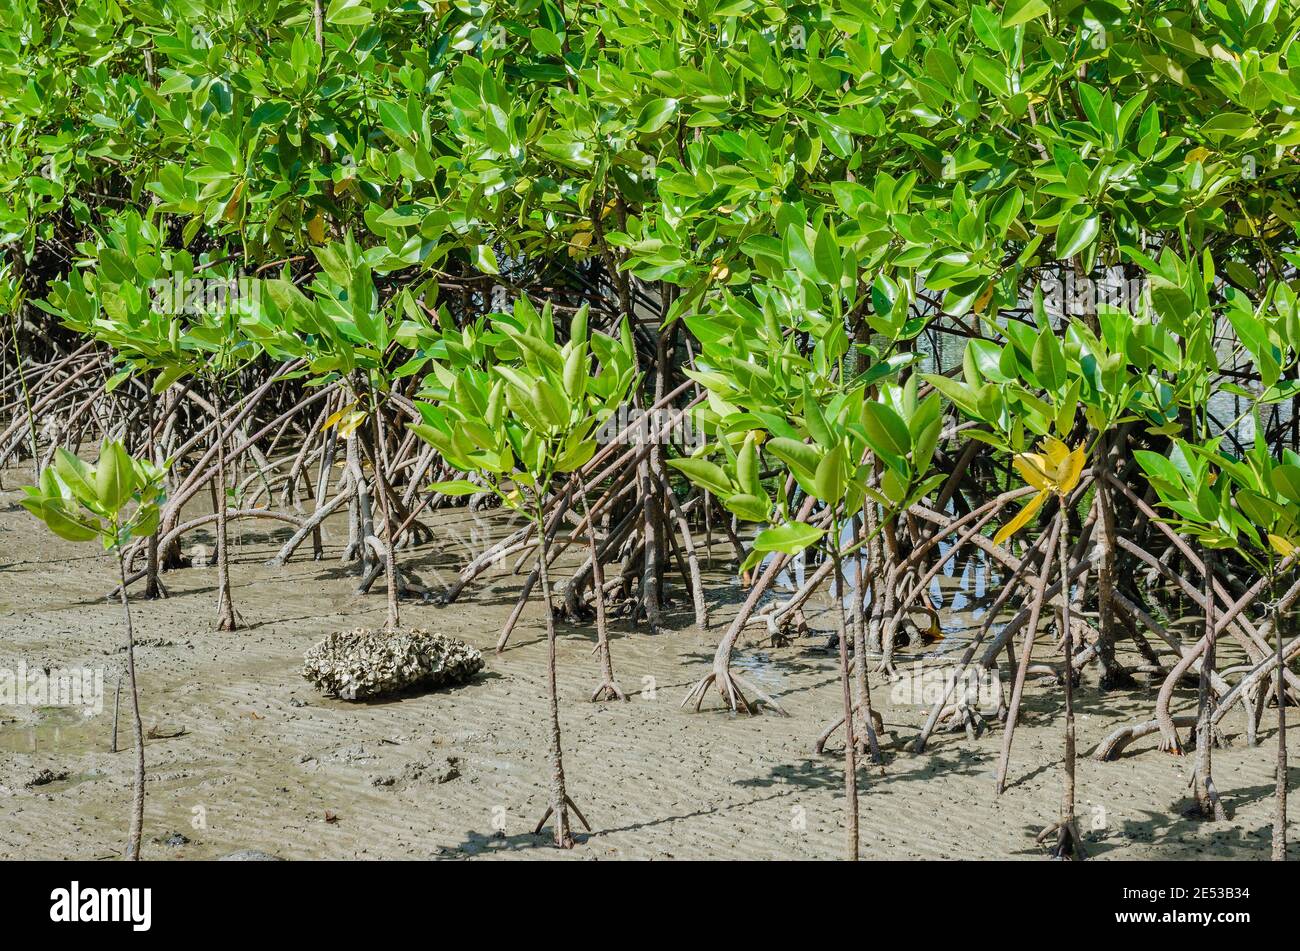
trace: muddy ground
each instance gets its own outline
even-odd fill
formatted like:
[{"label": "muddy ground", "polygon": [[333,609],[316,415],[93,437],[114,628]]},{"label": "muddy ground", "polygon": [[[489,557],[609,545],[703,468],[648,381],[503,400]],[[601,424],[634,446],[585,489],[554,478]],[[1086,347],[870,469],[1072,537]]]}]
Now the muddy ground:
[{"label": "muddy ground", "polygon": [[[656,636],[620,621],[613,635],[614,668],[630,702],[589,704],[598,677],[590,626],[561,627],[559,687],[569,789],[594,828],[571,853],[560,853],[531,831],[546,805],[544,633],[540,604],[531,604],[504,655],[490,652],[522,578],[500,571],[447,608],[404,603],[403,622],[458,636],[484,650],[487,667],[472,684],[450,691],[361,705],[322,698],[300,677],[302,653],[329,631],[383,623],[383,593],[358,598],[350,573],[337,561],[344,529],[331,524],[323,561],[302,555],[280,570],[263,566],[287,533],[265,522],[235,527],[234,598],[246,626],[235,634],[214,632],[216,569],[190,568],[165,574],[170,599],[134,603],[147,755],[146,859],[208,859],[251,848],[288,858],[838,858],[843,852],[842,772],[838,749],[814,756],[812,741],[840,703],[835,656],[820,650],[831,617],[810,615],[814,636],[772,649],[758,627],[737,661],[741,670],[780,698],[789,718],[724,713],[713,692],[699,715],[678,708],[684,693],[707,671],[716,642],[741,593],[718,562],[709,584],[715,627],[702,633],[683,603]],[[104,710],[92,717],[67,709],[0,706],[0,858],[108,858],[124,847],[132,765],[126,704],[120,728],[123,752],[111,753],[113,690],[123,663],[121,606],[107,599],[116,566],[95,547],[59,542],[16,506],[12,472],[0,497],[0,668],[85,667],[104,670]],[[862,772],[862,840],[864,858],[1037,858],[1034,835],[1057,814],[1060,788],[1060,691],[1049,680],[1033,678],[1016,738],[1009,790],[999,799],[992,790],[1002,733],[940,735],[921,756],[891,746],[886,766]],[[1211,825],[1185,818],[1189,761],[1155,751],[1153,740],[1140,741],[1117,763],[1079,762],[1079,810],[1091,851],[1099,858],[1268,858],[1275,734],[1269,725],[1261,747],[1248,748],[1236,714],[1226,721],[1231,745],[1215,754],[1216,778],[1232,819]],[[440,539],[401,558],[431,587],[450,580],[471,549],[500,525],[451,514],[434,521]],[[1077,695],[1079,748],[1086,752],[1117,725],[1150,715],[1156,688],[1101,694],[1090,676]],[[872,689],[888,730],[903,740],[915,735],[926,709],[876,677]],[[961,646],[964,616],[951,613],[942,650]],[[1180,712],[1195,703],[1188,690],[1177,699]],[[923,653],[909,648],[900,659],[908,666]],[[212,541],[200,531],[185,546]]]}]

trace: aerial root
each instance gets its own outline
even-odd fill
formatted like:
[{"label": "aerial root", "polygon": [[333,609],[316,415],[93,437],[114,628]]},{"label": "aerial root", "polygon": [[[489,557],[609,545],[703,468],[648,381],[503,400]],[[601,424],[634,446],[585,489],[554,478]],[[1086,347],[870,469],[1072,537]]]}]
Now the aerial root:
[{"label": "aerial root", "polygon": [[601,702],[609,700],[614,700],[627,701],[628,698],[615,681],[605,681],[600,684],[593,693],[591,697],[591,702]]},{"label": "aerial root", "polygon": [[[1226,809],[1223,804],[1212,777],[1207,777],[1204,798],[1198,790],[1191,806],[1182,813],[1185,817],[1207,821],[1225,821],[1229,818]],[[1188,781],[1188,785],[1194,785],[1198,779],[1194,771]]]},{"label": "aerial root", "polygon": [[[774,699],[740,676],[727,671],[719,672],[714,670],[695,684],[682,701],[681,707],[686,708],[693,700],[695,712],[699,712],[709,686],[715,684],[730,710],[737,712],[743,709],[746,714],[757,715],[759,702],[765,704],[782,717],[789,715]],[[745,697],[745,689],[756,699],[752,702]]]},{"label": "aerial root", "polygon": [[[1154,733],[1161,732],[1161,726],[1158,720],[1153,719],[1142,723],[1125,725],[1109,734],[1098,746],[1092,755],[1096,761],[1115,761],[1132,742]],[[1177,715],[1172,719],[1176,727],[1185,728],[1194,726],[1196,722],[1196,715]],[[1163,751],[1172,753],[1172,748],[1163,732],[1159,747]]]},{"label": "aerial root", "polygon": [[[566,805],[577,817],[586,831],[590,834],[592,830],[584,815],[570,796],[566,792],[564,799]],[[554,807],[549,804],[534,830],[534,835],[541,834],[547,823],[554,813]],[[571,838],[568,842],[559,845],[563,848],[572,848],[574,844]]]},{"label": "aerial root", "polygon": [[970,740],[978,739],[985,732],[991,730],[988,720],[974,707],[968,704],[952,704],[940,710],[939,719],[946,719],[943,728],[945,732],[953,733],[964,731]]},{"label": "aerial root", "polygon": [[[874,765],[883,765],[884,761],[879,738],[885,734],[883,720],[879,712],[872,708],[869,722],[862,717],[860,704],[855,703],[853,707],[854,717],[855,752],[863,756],[869,757]],[[844,725],[844,715],[840,716],[825,727],[814,743],[814,753],[819,755],[824,753],[826,744],[831,736]]]},{"label": "aerial root", "polygon": [[889,659],[883,656],[873,669],[873,673],[882,674],[885,678],[886,682],[893,683],[900,679],[900,675],[895,664]]},{"label": "aerial root", "polygon": [[1039,833],[1036,840],[1039,845],[1043,844],[1054,836],[1056,841],[1050,848],[1050,854],[1053,859],[1064,860],[1086,860],[1088,856],[1085,844],[1075,822],[1072,818],[1069,822],[1059,822],[1047,827]]},{"label": "aerial root", "polygon": [[[435,599],[433,592],[428,588],[414,579],[414,577],[407,569],[397,566],[395,572],[395,580],[398,597],[429,603],[433,603]],[[376,581],[385,574],[382,560],[368,569],[359,581],[355,592],[358,596],[368,594]]]}]

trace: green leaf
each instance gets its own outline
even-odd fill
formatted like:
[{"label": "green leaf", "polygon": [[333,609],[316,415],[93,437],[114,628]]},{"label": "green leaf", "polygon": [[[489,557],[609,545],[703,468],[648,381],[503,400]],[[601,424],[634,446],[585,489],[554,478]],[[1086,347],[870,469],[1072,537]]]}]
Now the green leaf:
[{"label": "green leaf", "polygon": [[559,389],[545,379],[540,378],[535,381],[533,389],[533,396],[536,406],[540,409],[542,417],[552,426],[560,429],[568,425],[571,405],[568,399]]},{"label": "green leaf", "polygon": [[337,26],[355,26],[369,23],[373,17],[372,12],[363,0],[332,0],[327,9],[326,20],[329,24]]},{"label": "green leaf", "polygon": [[134,472],[130,459],[121,443],[114,441],[107,441],[102,445],[100,456],[95,468],[96,483],[95,488],[97,498],[104,511],[112,516],[118,513],[129,499],[134,488],[133,481]]},{"label": "green leaf", "polygon": [[649,134],[657,131],[665,125],[672,117],[676,111],[678,104],[678,100],[674,98],[661,98],[650,101],[642,108],[637,121],[637,130],[642,133]]},{"label": "green leaf", "polygon": [[1042,0],[1008,0],[1003,9],[1001,24],[1002,28],[1007,29],[1020,25],[1047,14],[1049,10],[1047,3]]},{"label": "green leaf", "polygon": [[1078,254],[1093,243],[1100,231],[1100,220],[1097,214],[1088,214],[1086,208],[1082,215],[1070,213],[1059,223],[1056,235],[1056,257],[1063,260],[1071,258]]},{"label": "green leaf", "polygon": [[743,492],[756,496],[761,495],[763,491],[760,484],[757,444],[757,439],[755,433],[751,432],[747,436],[738,455],[736,467],[738,485]]},{"label": "green leaf", "polygon": [[481,272],[487,274],[499,274],[499,267],[495,251],[488,245],[479,245],[473,249],[472,260],[475,267]]},{"label": "green leaf", "polygon": [[427,489],[427,491],[448,496],[467,496],[489,491],[484,487],[464,479],[459,479],[432,483]]},{"label": "green leaf", "polygon": [[895,412],[883,403],[869,401],[864,404],[864,425],[868,442],[873,450],[882,455],[903,458],[910,451],[911,441],[907,426]]},{"label": "green leaf", "polygon": [[724,470],[716,464],[705,459],[689,457],[667,460],[667,464],[681,472],[694,484],[720,497],[726,497],[732,493],[732,486]]},{"label": "green leaf", "polygon": [[61,447],[57,450],[54,462],[54,468],[58,476],[72,492],[79,502],[86,505],[98,504],[99,496],[94,482],[95,474],[93,469],[66,449]]},{"label": "green leaf", "polygon": [[765,496],[757,496],[745,493],[738,493],[724,499],[724,507],[746,521],[761,522],[768,520],[771,508],[771,501]]},{"label": "green leaf", "polygon": [[1273,469],[1271,476],[1272,487],[1291,502],[1300,503],[1300,466],[1292,464],[1282,464]]},{"label": "green leaf", "polygon": [[825,530],[797,521],[791,521],[780,526],[764,529],[755,537],[753,547],[756,552],[780,552],[791,555],[796,554],[819,541],[825,535]]},{"label": "green leaf", "polygon": [[821,500],[831,505],[837,504],[841,501],[848,478],[846,453],[842,446],[837,445],[821,459],[814,477],[814,484]]},{"label": "green leaf", "polygon": [[129,526],[130,534],[135,537],[147,537],[157,530],[160,519],[160,509],[158,505],[151,503],[138,508]]},{"label": "green leaf", "polygon": [[61,500],[43,504],[35,500],[23,499],[20,504],[44,523],[56,535],[69,541],[80,542],[92,540],[100,536],[99,521],[90,517],[74,513]]},{"label": "green leaf", "polygon": [[1065,381],[1066,370],[1063,353],[1059,342],[1049,328],[1045,328],[1036,339],[1031,359],[1033,372],[1045,390],[1054,393],[1062,387]]},{"label": "green leaf", "polygon": [[785,437],[774,437],[765,444],[769,452],[784,463],[799,476],[804,477],[809,483],[813,480],[822,455],[811,445]]}]

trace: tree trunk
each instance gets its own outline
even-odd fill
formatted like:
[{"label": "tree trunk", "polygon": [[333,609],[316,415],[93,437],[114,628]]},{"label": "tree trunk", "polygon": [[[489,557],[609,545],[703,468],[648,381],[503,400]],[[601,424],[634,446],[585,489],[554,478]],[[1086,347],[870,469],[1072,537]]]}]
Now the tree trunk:
[{"label": "tree trunk", "polygon": [[614,676],[608,633],[604,588],[604,576],[597,548],[595,526],[588,503],[586,485],[580,473],[576,473],[592,566],[593,597],[597,630],[597,640],[602,680],[592,696],[593,702],[604,698],[626,700],[626,696],[617,684]]},{"label": "tree trunk", "polygon": [[[154,600],[165,596],[159,577],[160,566],[158,533],[156,529],[148,538],[146,544],[146,583],[144,597],[149,600]],[[147,398],[147,439],[146,444],[149,461],[153,464],[159,464],[154,433],[157,399],[150,386]]]},{"label": "tree trunk", "polygon": [[[1004,729],[1001,757],[995,781],[995,788],[998,795],[1004,793],[1009,764],[1010,753],[1027,671],[1030,664],[1053,555],[1053,542],[1064,535],[1064,511],[1053,522],[1044,551],[1042,567],[1035,586],[1020,660],[1018,664],[1014,660],[1011,641],[1007,640],[1006,647],[1014,678],[1006,723]],[[1068,566],[1062,569],[1062,579],[1069,577]]]},{"label": "tree trunk", "polygon": [[1061,814],[1061,841],[1070,843],[1071,854],[1076,858],[1082,858],[1082,844],[1077,830],[1075,813],[1076,793],[1076,743],[1073,701],[1073,645],[1069,577],[1068,534],[1066,529],[1068,518],[1062,498],[1061,529],[1058,534],[1058,557],[1062,582],[1060,591],[1065,663],[1064,668],[1064,696],[1065,718],[1064,751],[1064,784]]},{"label": "tree trunk", "polygon": [[1132,679],[1119,664],[1115,655],[1115,611],[1113,600],[1116,566],[1116,536],[1118,530],[1112,490],[1104,475],[1111,464],[1110,451],[1110,438],[1104,433],[1095,452],[1094,467],[1098,512],[1096,540],[1101,556],[1098,566],[1098,658],[1101,668],[1101,685],[1104,690],[1131,685]]}]

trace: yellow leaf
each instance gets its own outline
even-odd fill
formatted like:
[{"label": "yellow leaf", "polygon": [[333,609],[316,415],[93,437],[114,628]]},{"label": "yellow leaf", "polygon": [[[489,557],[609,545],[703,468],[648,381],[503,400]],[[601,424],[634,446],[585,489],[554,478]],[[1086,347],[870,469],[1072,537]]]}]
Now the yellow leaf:
[{"label": "yellow leaf", "polygon": [[367,418],[365,413],[357,411],[349,414],[339,425],[339,435],[345,439],[350,438],[363,421]]},{"label": "yellow leaf", "polygon": [[1289,557],[1295,550],[1295,545],[1287,539],[1273,534],[1269,534],[1268,539],[1274,550],[1283,557]]},{"label": "yellow leaf", "polygon": [[1042,506],[1048,494],[1046,490],[1042,490],[1029,501],[1014,518],[1000,529],[994,537],[994,543],[1000,545],[1026,525]]},{"label": "yellow leaf", "polygon": [[1067,445],[1057,437],[1047,434],[1040,443],[1040,447],[1044,449],[1047,460],[1051,470],[1059,471],[1068,456],[1070,451]]},{"label": "yellow leaf", "polygon": [[1071,451],[1060,439],[1047,435],[1040,443],[1041,453],[1028,452],[1017,454],[1013,461],[1013,465],[1029,485],[1043,492],[1053,492],[1064,496],[1079,483],[1085,459],[1082,445]]},{"label": "yellow leaf", "polygon": [[236,186],[223,211],[223,218],[228,221],[235,221],[237,217],[238,213],[239,202],[245,188],[245,182],[241,180]]},{"label": "yellow leaf", "polygon": [[1013,465],[1030,486],[1044,492],[1051,490],[1049,463],[1045,457],[1036,453],[1019,453],[1013,459]]},{"label": "yellow leaf", "polygon": [[324,432],[337,425],[344,416],[356,406],[355,401],[345,406],[327,418],[322,425],[320,431]]},{"label": "yellow leaf", "polygon": [[1078,483],[1081,475],[1085,460],[1082,444],[1073,450],[1068,456],[1066,469],[1059,483],[1058,491],[1060,495],[1065,495],[1072,491]]}]

